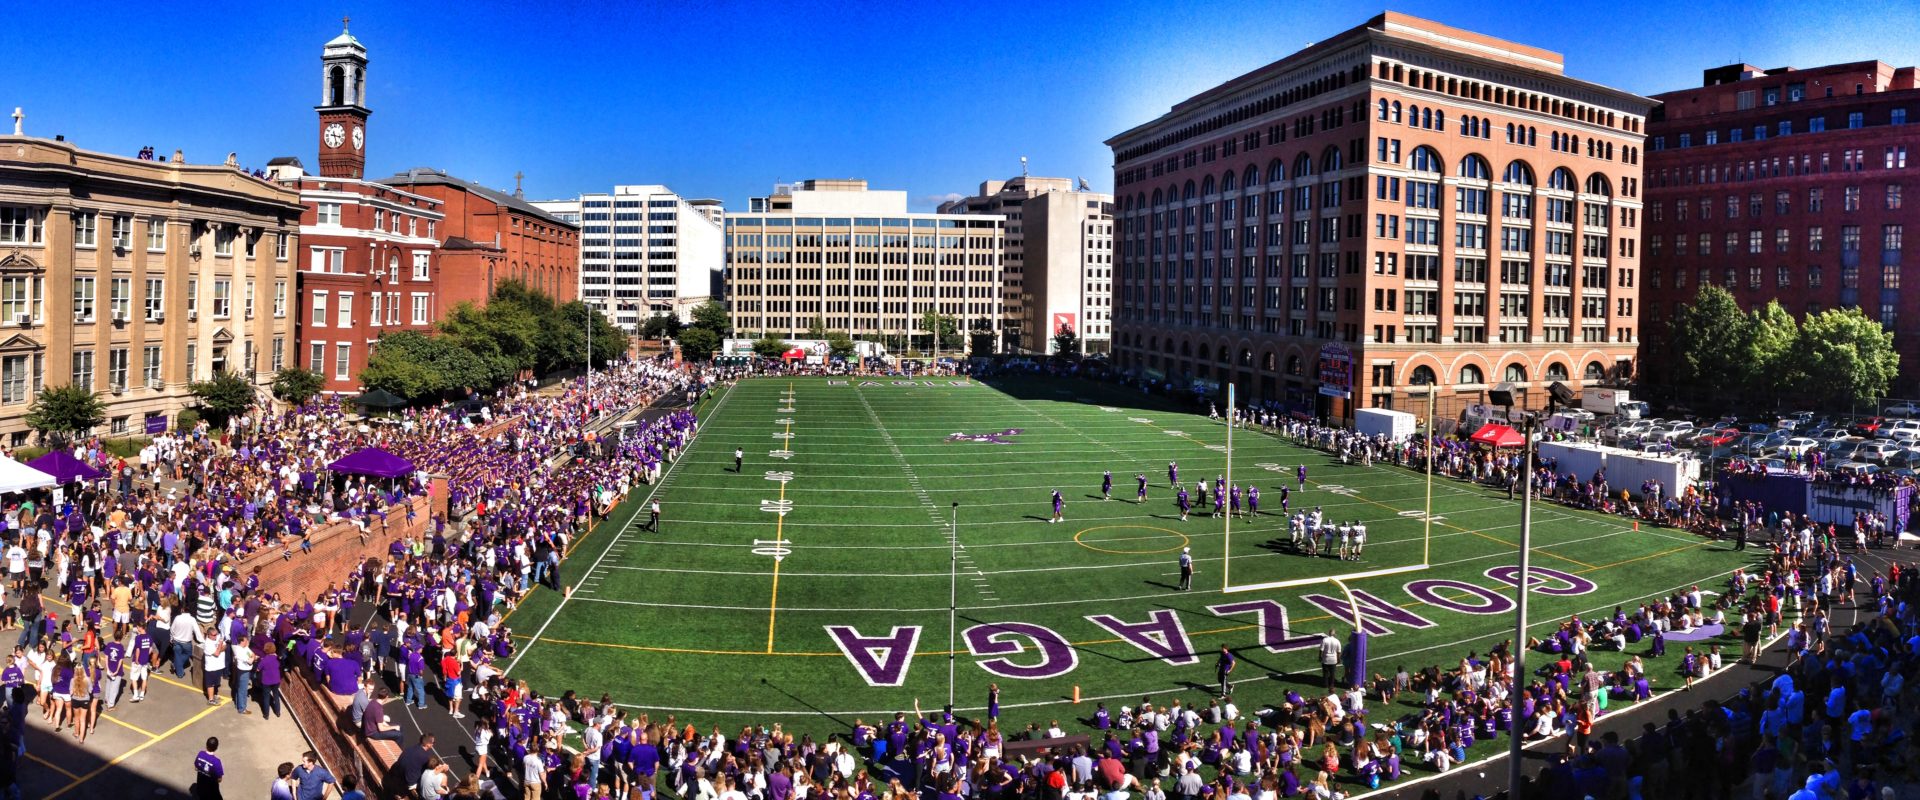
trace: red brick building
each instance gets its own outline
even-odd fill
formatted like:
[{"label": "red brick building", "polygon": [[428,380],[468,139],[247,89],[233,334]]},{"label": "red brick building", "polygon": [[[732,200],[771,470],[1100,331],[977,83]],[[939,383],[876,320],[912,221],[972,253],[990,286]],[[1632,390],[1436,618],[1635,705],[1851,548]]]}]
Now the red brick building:
[{"label": "red brick building", "polygon": [[[1788,67],[1764,70],[1745,64],[1706,69],[1702,87],[1662,94],[1648,125],[1646,263],[1647,379],[1657,385],[1684,343],[1665,338],[1672,315],[1707,282],[1729,289],[1745,309],[1778,299],[1795,317],[1841,307],[1858,307],[1893,330],[1904,366],[1920,363],[1920,292],[1902,291],[1904,225],[1920,221],[1920,212],[1905,200],[1907,184],[1920,184],[1907,159],[1920,155],[1920,128],[1907,126],[1910,114],[1920,113],[1916,69],[1866,61],[1801,70]],[[1912,392],[1916,372],[1909,369],[1895,385]]]},{"label": "red brick building", "polygon": [[1235,382],[1242,398],[1282,401],[1299,413],[1343,419],[1357,407],[1423,407],[1431,383],[1443,416],[1455,413],[1510,380],[1525,407],[1544,407],[1547,387],[1558,380],[1573,388],[1631,367],[1636,352],[1642,126],[1652,100],[1569,76],[1558,53],[1390,12],[1176,104],[1168,113],[1108,140],[1114,154],[1119,264],[1113,349],[1116,367],[1186,385]]},{"label": "red brick building", "polygon": [[320,133],[319,175],[306,174],[297,158],[279,158],[269,164],[270,179],[299,190],[304,206],[297,270],[297,362],[325,376],[327,393],[358,393],[358,375],[375,340],[387,330],[429,330],[443,310],[435,287],[441,284],[443,211],[439,200],[364,179],[368,109],[365,104],[366,50],[345,30],[323,48],[323,103],[316,108]]},{"label": "red brick building", "polygon": [[449,310],[461,302],[484,303],[496,283],[513,278],[564,303],[578,297],[579,227],[529,204],[517,191],[512,195],[430,169],[416,168],[383,180],[384,184],[438,200],[445,215],[440,303]]}]

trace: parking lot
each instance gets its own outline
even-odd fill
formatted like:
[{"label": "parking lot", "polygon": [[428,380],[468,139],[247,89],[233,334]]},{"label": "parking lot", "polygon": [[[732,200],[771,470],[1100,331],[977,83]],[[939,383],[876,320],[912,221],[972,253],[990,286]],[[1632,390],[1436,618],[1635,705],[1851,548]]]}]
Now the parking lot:
[{"label": "parking lot", "polygon": [[1634,420],[1607,414],[1582,420],[1603,444],[1656,453],[1690,454],[1707,462],[1721,462],[1741,459],[1780,469],[1813,462],[1818,467],[1833,471],[1866,474],[1888,471],[1909,478],[1920,469],[1920,404],[1898,400],[1871,414],[1824,413],[1806,410],[1769,418],[1749,416],[1708,419],[1656,416]]}]

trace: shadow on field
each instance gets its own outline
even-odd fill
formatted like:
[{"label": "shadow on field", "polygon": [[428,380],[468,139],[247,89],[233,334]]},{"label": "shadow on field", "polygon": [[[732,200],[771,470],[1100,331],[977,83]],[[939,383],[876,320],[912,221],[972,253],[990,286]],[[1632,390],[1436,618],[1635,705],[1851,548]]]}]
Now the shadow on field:
[{"label": "shadow on field", "polygon": [[789,691],[782,686],[770,682],[766,678],[762,678],[760,683],[776,691],[817,714],[833,721],[844,728],[851,729],[852,722],[825,711],[811,702]]}]

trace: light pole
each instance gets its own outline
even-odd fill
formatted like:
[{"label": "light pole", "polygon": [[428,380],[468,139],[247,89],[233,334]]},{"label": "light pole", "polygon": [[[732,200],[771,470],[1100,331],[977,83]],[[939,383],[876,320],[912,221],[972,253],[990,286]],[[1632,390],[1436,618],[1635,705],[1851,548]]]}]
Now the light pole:
[{"label": "light pole", "polygon": [[[1516,601],[1515,636],[1512,651],[1512,681],[1509,702],[1515,713],[1511,713],[1508,796],[1517,800],[1523,796],[1523,738],[1519,729],[1522,722],[1517,712],[1527,676],[1525,659],[1528,624],[1528,597],[1530,590],[1530,548],[1532,493],[1531,472],[1532,468],[1534,419],[1530,413],[1523,419],[1523,459],[1520,478],[1523,482]],[[1511,404],[1507,415],[1511,418]]]},{"label": "light pole", "polygon": [[949,664],[948,687],[948,707],[952,708],[955,701],[956,642],[955,638],[957,617],[957,512],[959,505],[957,501],[952,503],[950,515],[950,598],[948,657]]}]

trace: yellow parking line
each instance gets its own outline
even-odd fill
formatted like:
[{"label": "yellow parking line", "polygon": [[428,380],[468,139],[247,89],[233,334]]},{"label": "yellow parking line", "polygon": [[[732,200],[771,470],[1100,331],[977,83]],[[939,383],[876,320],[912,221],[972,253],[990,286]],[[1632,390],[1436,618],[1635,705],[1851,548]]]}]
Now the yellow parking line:
[{"label": "yellow parking line", "polygon": [[74,773],[31,753],[25,754],[29,760],[33,761],[51,770],[68,778],[77,780],[80,777]]},{"label": "yellow parking line", "polygon": [[194,724],[209,715],[221,709],[223,704],[207,707],[197,714],[144,743],[127,750],[116,756],[105,764],[75,779],[65,786],[45,796],[42,800],[51,800],[61,796],[123,762]]},{"label": "yellow parking line", "polygon": [[99,718],[106,721],[111,722],[141,734],[151,739],[159,738],[158,735],[139,727],[110,715],[103,714]]}]

